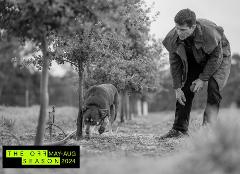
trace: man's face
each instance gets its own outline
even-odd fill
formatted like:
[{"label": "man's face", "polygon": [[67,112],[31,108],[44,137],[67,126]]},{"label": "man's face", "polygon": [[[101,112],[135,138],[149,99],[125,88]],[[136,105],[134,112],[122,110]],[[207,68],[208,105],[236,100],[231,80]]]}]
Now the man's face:
[{"label": "man's face", "polygon": [[178,35],[181,40],[183,40],[190,36],[191,36],[194,31],[196,27],[196,25],[191,26],[193,27],[188,27],[188,26],[187,24],[181,25],[180,25],[176,23],[175,25],[177,32]]}]

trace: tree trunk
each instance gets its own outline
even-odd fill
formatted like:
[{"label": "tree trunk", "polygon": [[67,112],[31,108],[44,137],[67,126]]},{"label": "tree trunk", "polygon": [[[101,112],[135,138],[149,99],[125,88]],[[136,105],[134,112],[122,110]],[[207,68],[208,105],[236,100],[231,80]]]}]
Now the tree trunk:
[{"label": "tree trunk", "polygon": [[137,95],[133,94],[129,97],[130,105],[130,114],[131,118],[137,115],[137,109],[136,96]]},{"label": "tree trunk", "polygon": [[147,116],[148,114],[148,105],[147,101],[144,101],[143,99],[142,103],[143,107],[142,106],[143,109],[143,113],[142,111],[143,116]]},{"label": "tree trunk", "polygon": [[40,92],[40,112],[38,122],[37,131],[35,139],[35,145],[42,145],[45,129],[46,118],[47,114],[47,108],[49,103],[48,88],[48,70],[49,66],[48,57],[48,52],[47,48],[46,37],[44,37],[41,44],[42,48],[43,58],[43,63],[41,79]]},{"label": "tree trunk", "polygon": [[29,107],[29,90],[27,88],[25,91],[25,107]]},{"label": "tree trunk", "polygon": [[76,139],[78,140],[82,137],[83,133],[83,117],[82,113],[83,101],[83,92],[84,82],[84,78],[83,71],[84,73],[83,65],[82,61],[80,61],[78,62],[78,66],[79,82],[79,87],[78,91],[79,95],[79,108],[77,122],[77,126]]},{"label": "tree trunk", "polygon": [[125,107],[124,100],[124,94],[122,90],[120,93],[120,122],[123,123],[124,123],[125,119],[124,118],[125,112],[125,108],[124,105]]},{"label": "tree trunk", "polygon": [[2,101],[2,94],[3,86],[0,86],[0,104]]},{"label": "tree trunk", "polygon": [[125,115],[127,120],[131,120],[130,114],[130,110],[129,97],[128,92],[126,89],[124,92],[125,107]]},{"label": "tree trunk", "polygon": [[140,99],[137,99],[137,114],[138,116],[142,116],[142,104]]},{"label": "tree trunk", "polygon": [[124,90],[120,92],[121,97],[120,101],[121,99],[120,112],[120,119],[122,123],[126,120],[124,119],[131,120],[130,111],[130,107],[129,98],[128,91],[126,90]]}]

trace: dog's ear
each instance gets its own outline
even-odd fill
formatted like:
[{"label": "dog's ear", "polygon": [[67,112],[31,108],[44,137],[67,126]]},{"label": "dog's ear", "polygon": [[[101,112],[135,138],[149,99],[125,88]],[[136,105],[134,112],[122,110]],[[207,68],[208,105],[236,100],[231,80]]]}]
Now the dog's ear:
[{"label": "dog's ear", "polygon": [[88,109],[87,106],[83,106],[82,109],[82,113],[83,113]]},{"label": "dog's ear", "polygon": [[101,118],[106,118],[104,117],[108,116],[108,109],[99,109],[100,114]]}]

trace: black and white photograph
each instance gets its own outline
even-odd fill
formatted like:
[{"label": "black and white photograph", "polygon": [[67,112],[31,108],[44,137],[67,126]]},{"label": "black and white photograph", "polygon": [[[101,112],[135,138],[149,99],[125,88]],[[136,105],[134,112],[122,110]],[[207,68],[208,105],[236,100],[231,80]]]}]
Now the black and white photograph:
[{"label": "black and white photograph", "polygon": [[81,0],[0,0],[0,174],[73,174],[147,174],[240,174],[240,21],[240,2],[236,0]]}]

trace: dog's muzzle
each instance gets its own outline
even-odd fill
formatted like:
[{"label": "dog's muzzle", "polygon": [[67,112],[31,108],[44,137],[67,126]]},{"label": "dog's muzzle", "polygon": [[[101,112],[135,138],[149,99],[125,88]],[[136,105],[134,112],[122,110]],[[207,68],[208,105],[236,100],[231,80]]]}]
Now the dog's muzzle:
[{"label": "dog's muzzle", "polygon": [[86,118],[85,120],[85,124],[89,124],[89,125],[93,126],[97,125],[98,126],[100,122],[96,121],[95,121],[91,118]]}]

